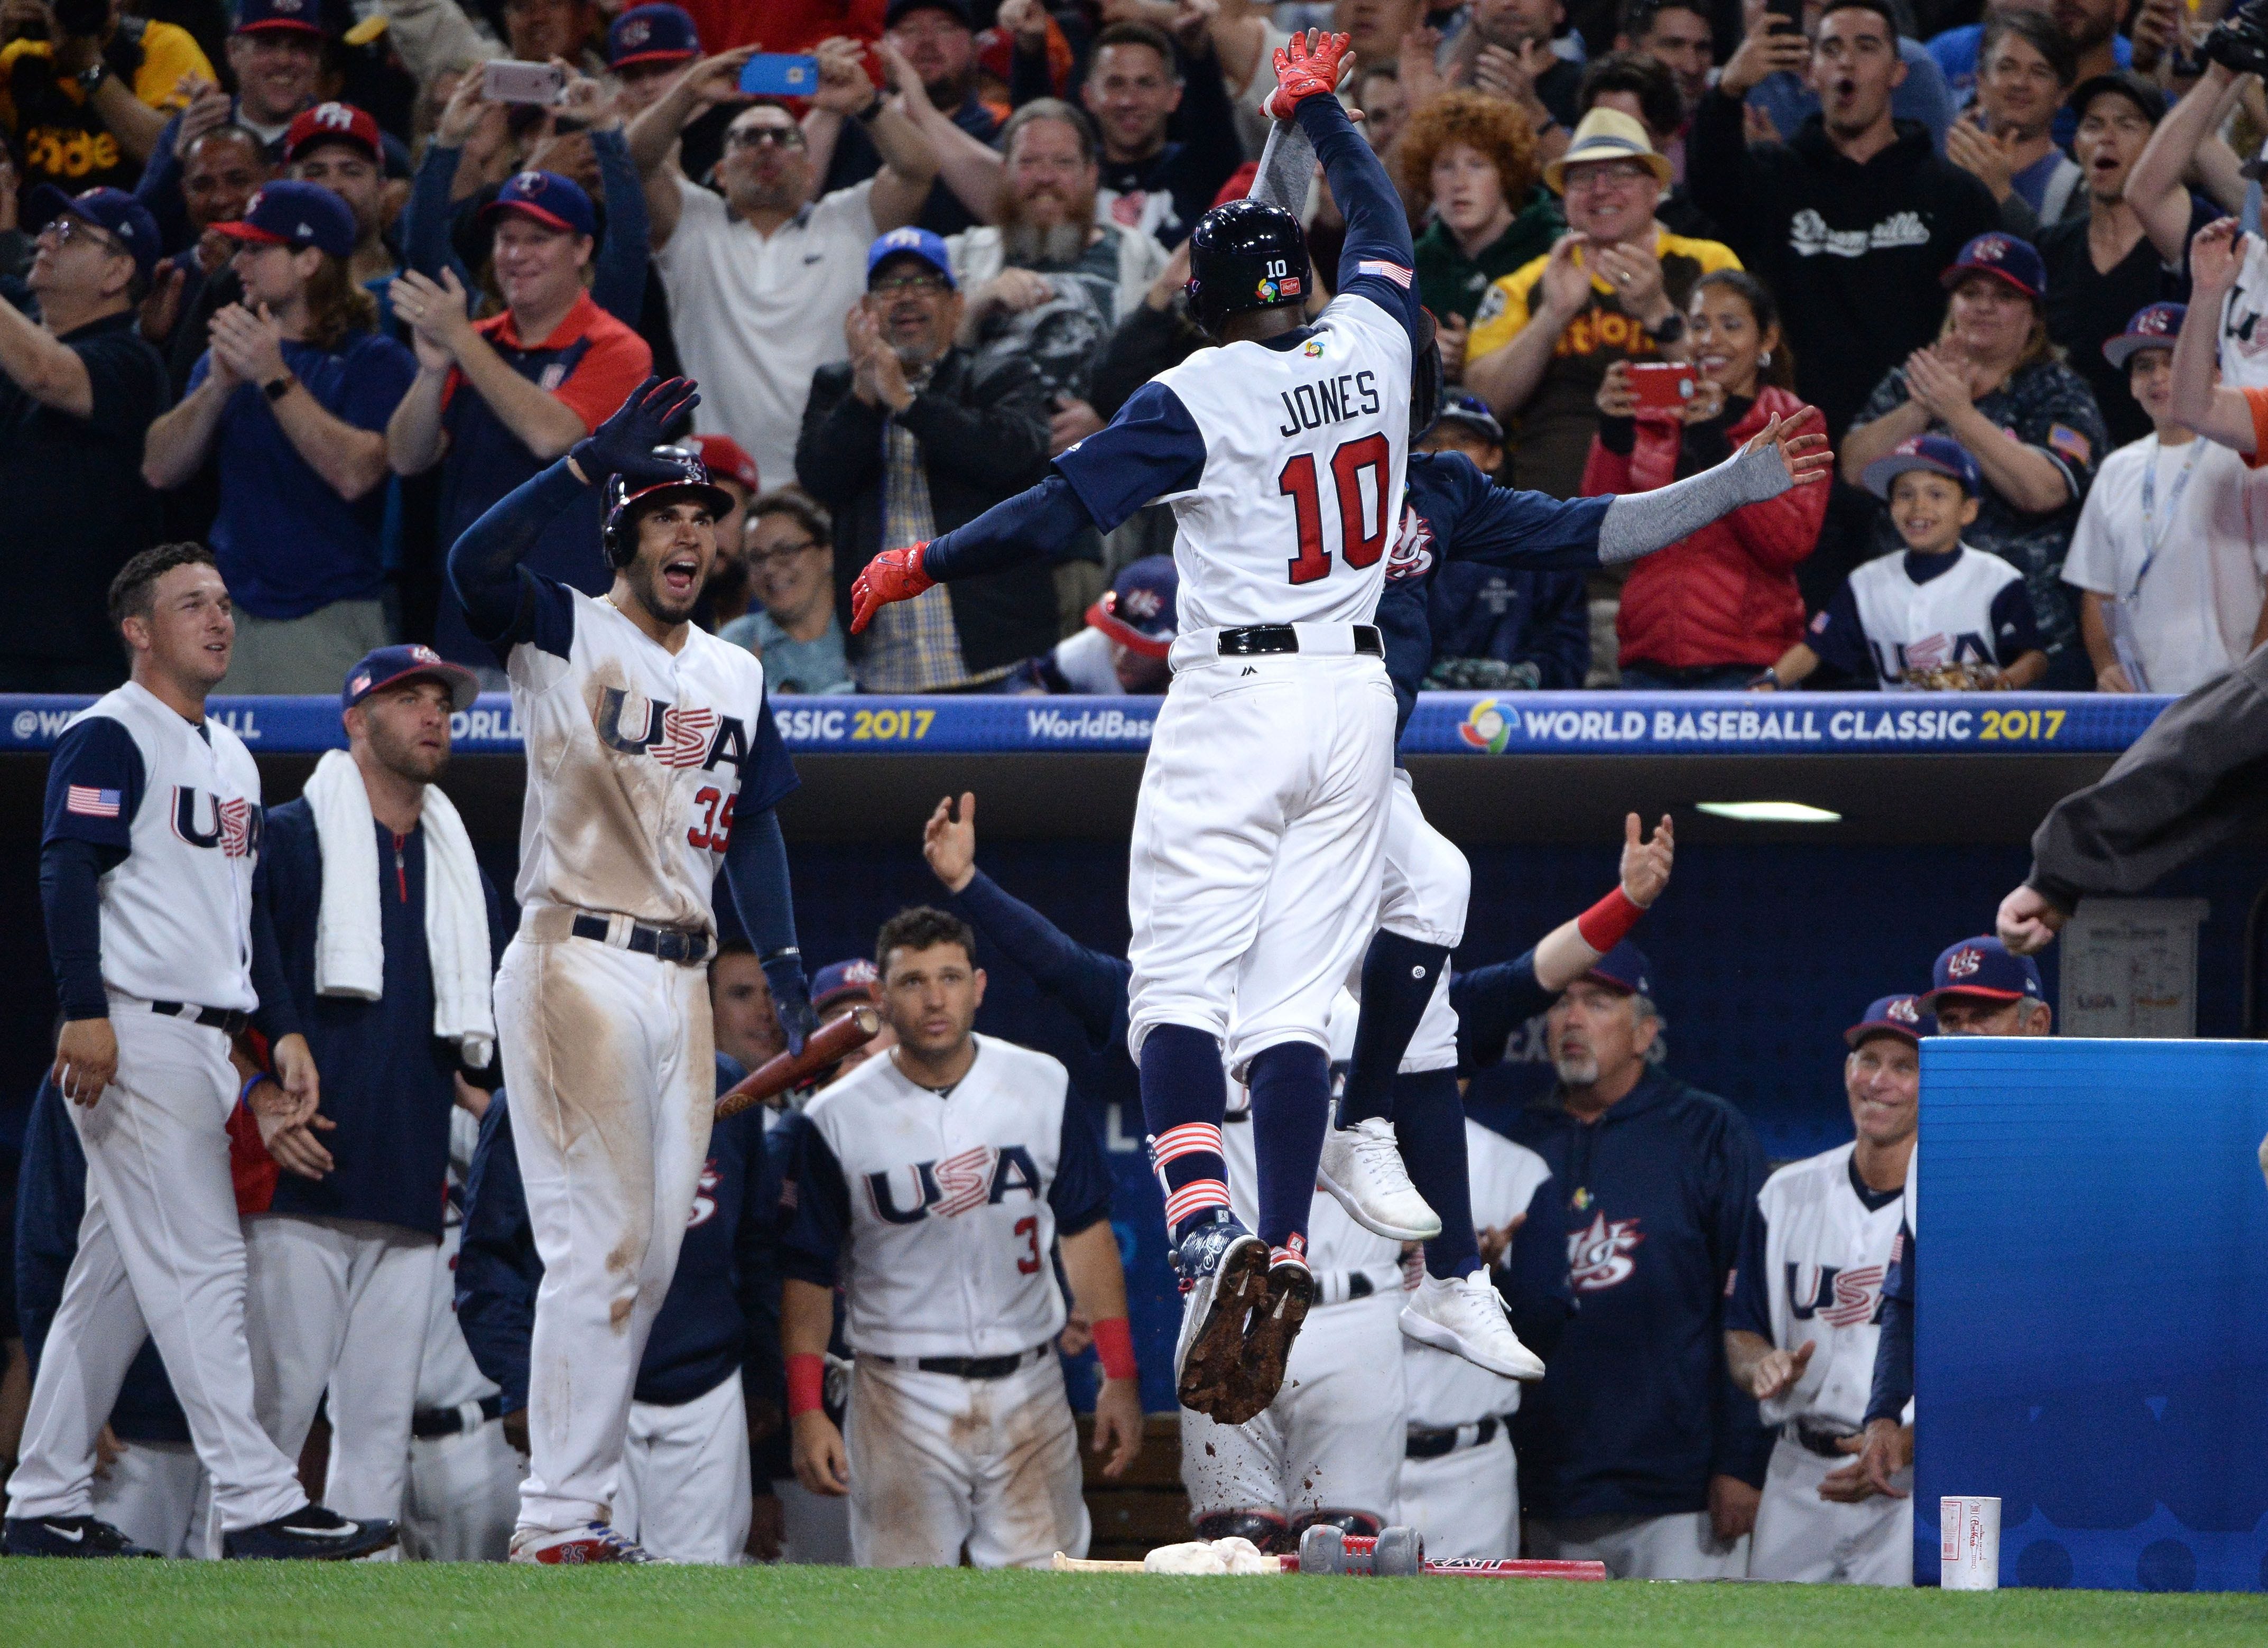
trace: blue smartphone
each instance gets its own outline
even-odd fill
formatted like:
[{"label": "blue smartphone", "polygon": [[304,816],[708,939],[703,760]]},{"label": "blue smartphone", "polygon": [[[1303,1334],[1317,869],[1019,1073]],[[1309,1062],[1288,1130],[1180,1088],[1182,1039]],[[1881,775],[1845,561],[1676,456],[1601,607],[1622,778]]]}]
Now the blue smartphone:
[{"label": "blue smartphone", "polygon": [[739,88],[743,93],[762,96],[810,97],[818,90],[819,77],[815,56],[777,54],[762,54],[752,57],[744,66],[739,79]]}]

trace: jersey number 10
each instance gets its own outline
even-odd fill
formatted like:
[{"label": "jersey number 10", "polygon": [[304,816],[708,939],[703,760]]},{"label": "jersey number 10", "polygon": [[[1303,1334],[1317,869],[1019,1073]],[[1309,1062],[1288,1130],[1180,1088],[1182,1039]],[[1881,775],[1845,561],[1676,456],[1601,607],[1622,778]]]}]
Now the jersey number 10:
[{"label": "jersey number 10", "polygon": [[[1343,540],[1341,551],[1348,567],[1360,570],[1376,564],[1386,548],[1388,536],[1390,445],[1383,432],[1343,444],[1331,457],[1329,467],[1335,482]],[[1300,585],[1327,578],[1332,571],[1330,554],[1323,543],[1315,456],[1303,452],[1288,460],[1278,475],[1278,492],[1292,498],[1296,515],[1299,554],[1288,563],[1289,583]],[[1373,475],[1378,519],[1373,531],[1363,498],[1362,476],[1366,469]]]}]

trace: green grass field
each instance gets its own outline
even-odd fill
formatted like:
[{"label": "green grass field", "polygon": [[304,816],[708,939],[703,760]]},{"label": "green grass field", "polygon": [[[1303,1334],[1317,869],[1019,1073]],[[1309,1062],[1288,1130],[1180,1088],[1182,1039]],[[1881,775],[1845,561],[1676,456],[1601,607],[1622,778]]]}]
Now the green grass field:
[{"label": "green grass field", "polygon": [[32,1562],[0,1561],[0,1644],[81,1648],[166,1642],[247,1648],[270,1643],[364,1648],[468,1644],[486,1648],[639,1648],[685,1643],[734,1648],[940,1648],[958,1644],[1045,1643],[1090,1648],[1445,1648],[1460,1644],[1610,1648],[1616,1644],[1756,1644],[1761,1648],[1874,1648],[1874,1644],[2268,1644],[2268,1596],[2024,1592],[1973,1594],[1735,1585],[1689,1585],[1512,1581],[1103,1578],[957,1571],[881,1573],[813,1568],[537,1571],[506,1567]]}]

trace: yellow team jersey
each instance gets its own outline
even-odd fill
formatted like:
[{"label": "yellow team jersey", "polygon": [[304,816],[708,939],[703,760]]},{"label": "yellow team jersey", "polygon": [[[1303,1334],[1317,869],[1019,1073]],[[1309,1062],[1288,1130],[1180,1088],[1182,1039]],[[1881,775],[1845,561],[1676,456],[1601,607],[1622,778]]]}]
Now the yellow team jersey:
[{"label": "yellow team jersey", "polygon": [[[0,125],[18,138],[24,158],[26,182],[52,181],[70,193],[100,183],[129,188],[139,166],[122,150],[74,79],[58,76],[36,77],[36,107],[18,107],[16,73],[24,58],[51,56],[51,46],[45,40],[18,39],[0,48]],[[154,109],[173,111],[187,106],[177,87],[185,75],[195,74],[214,82],[217,77],[210,61],[188,30],[165,22],[149,21],[141,25],[140,59],[130,85],[137,99]]]}]

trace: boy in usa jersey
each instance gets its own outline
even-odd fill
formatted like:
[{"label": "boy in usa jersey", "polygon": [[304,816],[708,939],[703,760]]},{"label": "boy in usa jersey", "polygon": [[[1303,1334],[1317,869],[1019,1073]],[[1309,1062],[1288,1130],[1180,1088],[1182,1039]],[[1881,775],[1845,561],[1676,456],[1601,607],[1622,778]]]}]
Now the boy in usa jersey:
[{"label": "boy in usa jersey", "polygon": [[1734,1380],[1756,1399],[1764,1423],[1779,1429],[1756,1519],[1749,1572],[1755,1578],[1896,1585],[1911,1584],[1912,1503],[1909,1495],[1836,1503],[1822,1492],[1822,1482],[1857,1453],[1873,1385],[1885,1278],[1898,1232],[1918,1126],[1918,1039],[1936,1030],[1915,997],[1880,997],[1846,1033],[1845,1084],[1855,1141],[1776,1171],[1760,1191],[1725,1317],[1727,1357]]},{"label": "boy in usa jersey", "polygon": [[[1403,499],[1413,357],[1421,324],[1407,219],[1382,168],[1335,98],[1346,37],[1295,38],[1278,56],[1271,114],[1292,114],[1313,142],[1349,224],[1335,299],[1311,325],[1302,320],[1309,261],[1296,217],[1248,199],[1215,208],[1191,235],[1191,299],[1198,322],[1218,341],[1135,393],[1109,426],[1063,453],[1041,484],[936,541],[876,556],[854,584],[854,630],[880,607],[945,581],[1039,557],[1088,526],[1108,530],[1154,499],[1175,511],[1180,633],[1138,804],[1128,886],[1133,938],[1129,1036],[1187,1299],[1176,1379],[1182,1403],[1230,1424],[1252,1417],[1272,1399],[1315,1284],[1302,1254],[1328,1110],[1328,1018],[1334,996],[1371,938],[1380,893],[1395,710],[1374,614]],[[1223,1050],[1252,1092],[1260,1228],[1250,1232],[1231,1213],[1219,1130],[1226,1111]],[[1432,1215],[1403,1238],[1437,1235]]]},{"label": "boy in usa jersey", "polygon": [[[714,1096],[713,1034],[703,963],[717,947],[711,894],[720,867],[763,967],[790,1046],[799,1052],[813,1018],[795,936],[784,843],[772,808],[797,783],[769,709],[760,662],[689,622],[717,552],[715,524],[733,505],[693,453],[656,445],[666,426],[698,401],[689,380],[649,381],[591,437],[490,509],[450,549],[449,574],[471,626],[506,666],[528,755],[517,894],[523,916],[496,978],[496,1014],[519,1164],[545,1276],[535,1302],[528,1383],[530,1459],[511,1559],[556,1563],[651,1561],[608,1525],[639,1360],[673,1275],[707,1149]],[[551,521],[602,481],[608,498],[602,540],[615,580],[598,599],[519,565]]]}]

